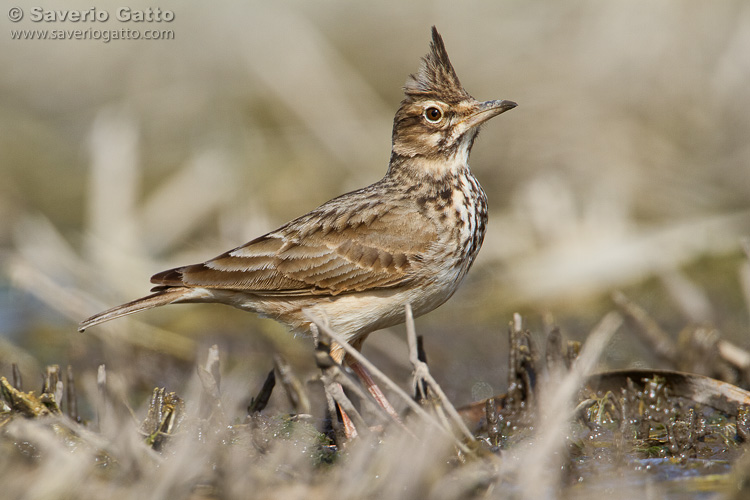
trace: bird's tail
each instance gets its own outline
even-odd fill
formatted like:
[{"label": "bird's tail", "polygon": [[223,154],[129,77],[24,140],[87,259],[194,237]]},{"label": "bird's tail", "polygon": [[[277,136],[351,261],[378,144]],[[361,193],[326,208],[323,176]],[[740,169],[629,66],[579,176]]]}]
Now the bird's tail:
[{"label": "bird's tail", "polygon": [[97,314],[81,322],[78,329],[81,332],[92,326],[124,316],[160,306],[180,302],[188,302],[194,298],[196,290],[188,287],[169,287],[147,296],[115,307]]}]

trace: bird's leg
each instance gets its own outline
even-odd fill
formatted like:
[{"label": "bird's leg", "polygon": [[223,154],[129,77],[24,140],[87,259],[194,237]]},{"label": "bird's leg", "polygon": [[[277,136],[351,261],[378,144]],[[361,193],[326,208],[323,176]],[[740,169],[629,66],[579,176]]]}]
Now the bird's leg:
[{"label": "bird's leg", "polygon": [[354,424],[351,419],[348,415],[338,403],[336,403],[340,413],[342,423],[345,436],[347,440],[351,440],[358,437],[358,432]]},{"label": "bird's leg", "polygon": [[[375,400],[386,412],[390,416],[396,421],[400,423],[400,417],[377,384],[373,379],[369,371],[351,356],[345,355],[341,361],[345,362],[359,378]],[[353,341],[351,345],[360,352],[363,344],[367,336],[365,335]]]},{"label": "bird's leg", "polygon": [[[347,364],[357,376],[370,393],[373,398],[380,407],[392,418],[397,422],[401,424],[401,419],[396,411],[387,399],[382,391],[375,382],[367,369],[350,356],[347,355],[342,347],[334,343],[330,351],[330,358],[340,365]],[[338,404],[345,430],[348,426],[351,430],[357,431],[352,422],[342,407]],[[365,338],[365,337],[361,337],[350,344],[359,351]],[[347,437],[349,437],[349,431],[347,430]]]},{"label": "bird's leg", "polygon": [[389,415],[397,421],[400,422],[400,417],[388,400],[382,391],[375,382],[369,372],[358,362],[347,356],[346,361],[349,366],[359,378],[376,401]]}]

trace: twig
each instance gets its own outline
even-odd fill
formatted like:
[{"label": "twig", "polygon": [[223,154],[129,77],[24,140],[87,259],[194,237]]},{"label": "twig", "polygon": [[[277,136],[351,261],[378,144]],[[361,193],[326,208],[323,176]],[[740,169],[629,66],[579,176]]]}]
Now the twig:
[{"label": "twig", "polygon": [[204,393],[210,397],[216,403],[218,403],[221,395],[218,382],[213,376],[212,373],[202,366],[198,365],[196,368],[197,373],[201,382]]},{"label": "twig", "polygon": [[498,447],[502,441],[502,427],[498,417],[496,398],[492,397],[485,400],[485,415],[488,438],[492,446]]},{"label": "twig", "polygon": [[275,354],[273,359],[275,370],[278,374],[278,377],[284,389],[295,412],[299,414],[309,414],[311,410],[311,404],[305,388],[299,378],[295,376],[289,363],[279,354]]},{"label": "twig", "polygon": [[43,383],[42,393],[54,394],[56,389],[57,383],[59,379],[59,365],[47,365],[44,376]]},{"label": "twig", "polygon": [[17,363],[12,363],[12,378],[13,384],[12,382],[13,387],[22,392],[22,376],[18,367]]},{"label": "twig", "polygon": [[522,329],[522,320],[520,315],[516,313],[513,321],[509,327],[509,357],[508,386],[506,402],[509,407],[520,409],[523,402],[533,403],[536,398],[536,363],[538,355],[530,336],[530,331]]},{"label": "twig", "polygon": [[252,398],[247,410],[248,415],[261,412],[267,405],[270,399],[276,381],[275,372],[272,368],[269,372],[260,391],[256,397]]},{"label": "twig", "polygon": [[205,368],[212,376],[215,381],[217,390],[220,390],[221,377],[220,368],[220,363],[219,350],[218,345],[214,344],[209,348]]},{"label": "twig", "polygon": [[[414,390],[414,400],[421,403],[428,398],[429,394],[429,388],[427,384],[423,381],[416,383]],[[417,359],[423,363],[427,364],[427,358],[426,353],[424,349],[424,339],[422,335],[417,335]]]},{"label": "twig", "polygon": [[669,336],[646,311],[626,297],[622,292],[617,291],[612,294],[612,299],[622,313],[636,326],[635,331],[641,334],[641,338],[652,348],[655,354],[663,360],[673,364],[676,351],[675,344]]},{"label": "twig", "polygon": [[75,421],[79,421],[77,402],[77,394],[73,369],[71,365],[68,365],[66,371],[66,380],[65,384],[66,392],[66,410],[69,417]]},{"label": "twig", "polygon": [[60,410],[60,406],[61,408],[64,392],[64,383],[60,380],[58,380],[55,385],[54,398],[55,403]]},{"label": "twig", "polygon": [[742,371],[747,371],[750,367],[750,354],[749,352],[726,340],[719,339],[717,345],[721,358]]},{"label": "twig", "polygon": [[562,336],[559,327],[554,327],[547,336],[545,352],[546,356],[546,365],[548,377],[552,378],[556,378],[565,373],[565,365],[564,356],[562,348]]},{"label": "twig", "polygon": [[407,303],[405,306],[405,318],[408,343],[410,354],[410,360],[413,367],[413,386],[417,387],[420,381],[425,381],[428,385],[437,395],[450,418],[453,422],[469,441],[473,442],[475,439],[473,435],[469,430],[464,422],[437,382],[432,376],[426,363],[419,360],[413,314],[411,306]]},{"label": "twig", "polygon": [[567,349],[565,355],[565,366],[568,370],[571,368],[579,356],[581,351],[582,346],[581,342],[577,341],[567,340]]},{"label": "twig", "polygon": [[[205,418],[210,418],[214,414],[214,410],[218,411],[218,415],[221,420],[226,421],[221,399],[220,384],[221,379],[220,372],[220,363],[219,350],[217,345],[213,345],[209,348],[205,366],[197,365],[196,370],[203,389],[203,397],[201,403],[202,411]],[[205,399],[206,397],[210,398],[210,402]]]},{"label": "twig", "polygon": [[107,391],[107,381],[106,368],[104,364],[98,365],[97,374],[97,384],[99,399],[97,406],[96,417],[97,427],[101,432],[102,428],[102,424],[105,414]]}]

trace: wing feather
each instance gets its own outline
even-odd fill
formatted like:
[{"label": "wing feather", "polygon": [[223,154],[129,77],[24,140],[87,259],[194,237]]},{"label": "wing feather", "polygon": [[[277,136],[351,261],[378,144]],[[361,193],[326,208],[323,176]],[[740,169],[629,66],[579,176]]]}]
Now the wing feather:
[{"label": "wing feather", "polygon": [[[242,290],[263,295],[301,295],[338,294],[376,288],[380,289],[402,286],[421,272],[425,253],[430,250],[437,235],[434,223],[416,209],[386,210],[384,205],[362,191],[348,194],[349,199],[338,198],[270,233],[204,263],[168,270],[151,277],[154,284],[165,286],[185,286]],[[362,198],[352,210],[352,195]]]}]

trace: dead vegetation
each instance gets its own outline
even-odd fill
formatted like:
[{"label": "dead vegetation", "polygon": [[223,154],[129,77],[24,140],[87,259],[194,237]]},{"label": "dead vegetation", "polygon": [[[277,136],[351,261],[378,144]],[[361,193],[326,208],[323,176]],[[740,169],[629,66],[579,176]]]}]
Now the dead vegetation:
[{"label": "dead vegetation", "polygon": [[[319,375],[304,381],[281,355],[275,356],[274,367],[244,413],[230,413],[222,388],[221,354],[216,346],[209,349],[205,363],[196,368],[193,382],[180,389],[188,392],[184,398],[165,388],[155,388],[144,411],[133,411],[103,365],[99,367],[95,390],[79,395],[73,368],[47,367],[41,392],[27,391],[16,364],[11,367],[12,382],[1,377],[0,468],[8,498],[41,498],[53,491],[56,497],[96,498],[106,491],[115,498],[139,496],[193,498],[327,498],[344,493],[345,498],[484,498],[595,497],[601,489],[622,488],[614,498],[628,498],[639,491],[656,488],[667,494],[691,495],[708,489],[730,498],[738,486],[746,483],[743,452],[750,433],[750,393],[731,383],[692,373],[663,370],[628,370],[592,373],[609,340],[625,319],[644,331],[643,341],[654,343],[658,325],[644,310],[618,293],[614,301],[620,311],[607,314],[583,344],[565,340],[558,327],[550,330],[542,353],[518,314],[509,326],[509,373],[507,393],[456,410],[431,375],[407,308],[407,331],[413,375],[410,396],[354,350],[402,410],[399,420],[388,416],[327,353],[327,342],[322,340],[316,355]],[[693,348],[661,331],[660,346],[674,360],[681,359],[680,350]],[[283,390],[288,400],[288,413],[269,413],[264,410],[273,390]],[[357,428],[358,438],[345,439],[334,402],[347,411]],[[746,368],[727,361],[729,368],[718,371],[742,385]],[[318,322],[321,337],[336,341],[337,334]],[[329,410],[318,415],[312,408]]]}]

